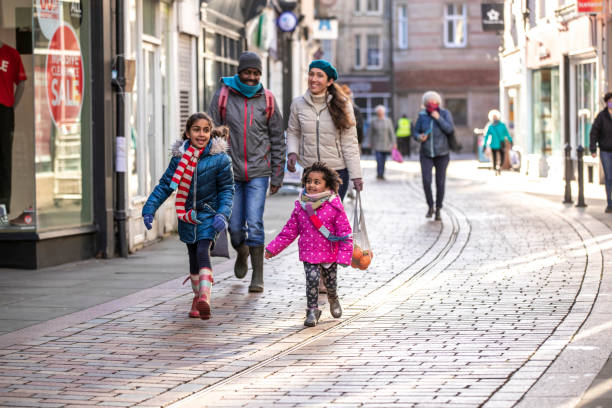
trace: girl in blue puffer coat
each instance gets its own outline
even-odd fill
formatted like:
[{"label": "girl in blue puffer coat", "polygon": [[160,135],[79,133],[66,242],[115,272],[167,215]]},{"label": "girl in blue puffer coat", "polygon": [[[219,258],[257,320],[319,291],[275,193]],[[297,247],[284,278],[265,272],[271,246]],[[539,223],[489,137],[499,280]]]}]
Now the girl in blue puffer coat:
[{"label": "girl in blue puffer coat", "polygon": [[214,127],[213,122],[207,114],[199,112],[190,116],[186,123],[186,128],[181,141],[177,141],[173,147],[171,161],[166,171],[144,205],[142,212],[144,224],[150,231],[155,212],[168,197],[176,190],[176,209],[178,220],[179,239],[187,245],[190,268],[190,278],[194,295],[189,317],[199,317],[204,320],[211,318],[211,289],[213,280],[210,256],[210,250],[218,233],[225,229],[230,218],[234,189],[234,182],[231,161],[226,153],[229,131],[227,127]]}]

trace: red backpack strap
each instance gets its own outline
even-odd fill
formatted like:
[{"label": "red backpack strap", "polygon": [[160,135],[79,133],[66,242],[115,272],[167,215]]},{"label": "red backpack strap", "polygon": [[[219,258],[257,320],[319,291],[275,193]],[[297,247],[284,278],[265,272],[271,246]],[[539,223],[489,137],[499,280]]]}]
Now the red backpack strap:
[{"label": "red backpack strap", "polygon": [[229,89],[226,85],[222,85],[219,96],[218,103],[218,111],[220,115],[222,125],[223,124],[225,124],[226,120],[226,110],[227,102],[229,94]]},{"label": "red backpack strap", "polygon": [[275,101],[273,93],[269,90],[268,89],[264,89],[266,102],[266,115],[267,121],[268,123],[270,119],[273,115],[275,110]]}]

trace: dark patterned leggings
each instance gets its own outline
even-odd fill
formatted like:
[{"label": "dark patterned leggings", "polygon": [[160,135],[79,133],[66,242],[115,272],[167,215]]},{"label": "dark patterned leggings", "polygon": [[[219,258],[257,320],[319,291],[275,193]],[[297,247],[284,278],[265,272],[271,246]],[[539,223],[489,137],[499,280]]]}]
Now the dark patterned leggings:
[{"label": "dark patterned leggings", "polygon": [[323,276],[323,280],[329,297],[333,297],[337,295],[337,264],[333,263],[329,268],[325,268],[320,264],[312,264],[307,262],[303,262],[305,271],[306,283],[307,307],[311,309],[317,308],[318,304],[319,287],[319,280],[321,275]]}]

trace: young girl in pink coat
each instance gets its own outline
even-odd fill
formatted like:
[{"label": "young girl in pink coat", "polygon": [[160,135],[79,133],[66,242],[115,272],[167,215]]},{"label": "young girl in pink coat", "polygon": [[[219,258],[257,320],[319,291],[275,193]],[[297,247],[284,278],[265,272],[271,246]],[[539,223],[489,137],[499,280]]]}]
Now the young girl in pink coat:
[{"label": "young girl in pink coat", "polygon": [[337,172],[321,162],[317,162],[304,170],[302,181],[303,190],[288,221],[276,238],[266,248],[266,260],[278,254],[293,242],[298,235],[299,258],[304,264],[306,279],[307,308],[304,326],[316,326],[322,311],[318,309],[319,280],[322,274],[332,315],[335,319],[341,317],[342,312],[337,293],[337,264],[346,266],[350,264],[353,250],[350,224],[340,199],[337,194],[341,180]]}]

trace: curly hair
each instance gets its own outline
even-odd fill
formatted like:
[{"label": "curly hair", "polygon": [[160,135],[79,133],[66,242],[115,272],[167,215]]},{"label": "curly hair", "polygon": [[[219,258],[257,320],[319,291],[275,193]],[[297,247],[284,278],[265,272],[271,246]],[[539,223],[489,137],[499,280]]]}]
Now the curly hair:
[{"label": "curly hair", "polygon": [[302,187],[305,187],[307,179],[310,173],[315,172],[319,172],[323,174],[323,178],[326,184],[326,187],[332,191],[337,194],[342,181],[338,173],[334,170],[329,167],[326,163],[318,161],[314,163],[310,166],[304,169],[302,180]]},{"label": "curly hair", "polygon": [[182,137],[183,141],[188,139],[187,133],[195,123],[199,120],[205,120],[208,122],[211,129],[210,135],[211,139],[215,137],[223,139],[227,141],[229,137],[229,128],[226,126],[221,126],[215,127],[212,119],[207,113],[203,112],[196,112],[189,117],[186,122],[185,130],[183,132]]},{"label": "curly hair", "polygon": [[349,112],[349,98],[336,83],[333,83],[327,87],[327,92],[333,97],[328,103],[328,108],[335,126],[337,130],[346,130],[355,125],[355,122],[351,120],[351,112]]}]

